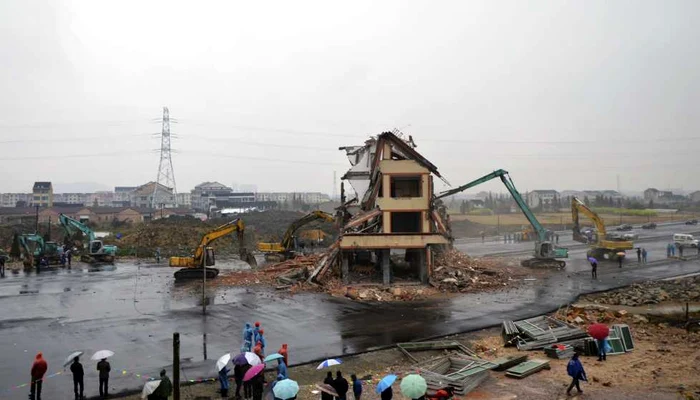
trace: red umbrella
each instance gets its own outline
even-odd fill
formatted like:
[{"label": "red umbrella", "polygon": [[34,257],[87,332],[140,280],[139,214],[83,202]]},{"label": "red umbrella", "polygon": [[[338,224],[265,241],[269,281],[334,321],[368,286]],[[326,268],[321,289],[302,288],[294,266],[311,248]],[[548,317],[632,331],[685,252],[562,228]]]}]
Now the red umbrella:
[{"label": "red umbrella", "polygon": [[243,381],[246,382],[251,380],[252,379],[264,370],[265,366],[265,364],[259,364],[257,365],[252,367],[248,370],[244,376]]},{"label": "red umbrella", "polygon": [[609,329],[607,325],[600,323],[596,323],[588,326],[588,332],[590,336],[598,340],[603,340],[609,336]]}]

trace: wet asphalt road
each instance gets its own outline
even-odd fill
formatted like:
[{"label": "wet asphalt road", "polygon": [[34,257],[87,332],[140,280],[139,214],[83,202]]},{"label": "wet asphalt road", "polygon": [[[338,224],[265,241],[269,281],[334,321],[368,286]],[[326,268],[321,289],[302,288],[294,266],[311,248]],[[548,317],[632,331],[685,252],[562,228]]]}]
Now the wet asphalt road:
[{"label": "wet asphalt road", "polygon": [[[644,242],[650,253],[649,264],[640,266],[633,260],[627,260],[622,270],[612,263],[601,263],[597,282],[590,279],[590,267],[585,260],[585,249],[572,250],[566,270],[553,273],[546,279],[525,282],[520,288],[496,293],[466,295],[450,300],[405,304],[378,304],[356,303],[319,294],[291,295],[267,291],[240,289],[211,290],[208,295],[210,305],[206,318],[201,315],[201,293],[199,284],[173,285],[171,268],[144,264],[120,263],[114,268],[90,270],[83,268],[28,274],[9,274],[0,281],[0,355],[0,399],[25,399],[29,388],[14,388],[29,380],[29,370],[35,353],[42,350],[49,363],[49,375],[61,371],[61,362],[72,350],[83,350],[88,354],[104,348],[114,351],[110,384],[116,391],[141,387],[144,379],[135,375],[156,375],[161,368],[171,366],[172,333],[177,331],[181,334],[184,380],[215,375],[214,364],[217,357],[240,347],[241,327],[245,321],[261,321],[265,330],[270,353],[277,350],[282,342],[289,343],[291,364],[362,351],[399,342],[452,334],[497,325],[504,319],[519,319],[547,312],[571,301],[579,294],[608,289],[640,281],[700,272],[698,260],[668,263],[664,258],[667,239]],[[69,375],[61,374],[47,379],[44,388],[45,398],[68,399],[72,398],[72,383]],[[86,394],[97,394],[97,376],[94,362],[86,359]],[[203,342],[204,332],[207,336],[206,347]],[[240,267],[232,264],[219,267]]]}]

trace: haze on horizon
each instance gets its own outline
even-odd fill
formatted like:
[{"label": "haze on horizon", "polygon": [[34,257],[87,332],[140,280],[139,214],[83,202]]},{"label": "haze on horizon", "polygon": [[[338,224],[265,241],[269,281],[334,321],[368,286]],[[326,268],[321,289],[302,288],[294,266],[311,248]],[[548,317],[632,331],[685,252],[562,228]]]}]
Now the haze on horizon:
[{"label": "haze on horizon", "polygon": [[[696,175],[700,120],[699,23],[700,3],[692,1],[432,2],[411,1],[299,2],[68,1],[17,0],[0,3],[0,45],[2,53],[0,92],[0,169],[0,192],[29,192],[34,180],[61,182],[95,182],[106,187],[141,184],[156,178],[162,106],[168,106],[173,119],[173,163],[179,191],[187,191],[202,181],[256,184],[259,190],[332,192],[334,170],[340,178],[349,166],[338,146],[362,144],[366,137],[397,128],[413,136],[421,153],[432,161],[452,185],[460,185],[499,168],[509,170],[519,189],[616,189],[619,174],[622,189],[640,191],[648,187],[700,189]],[[498,181],[473,189],[503,191]]]}]

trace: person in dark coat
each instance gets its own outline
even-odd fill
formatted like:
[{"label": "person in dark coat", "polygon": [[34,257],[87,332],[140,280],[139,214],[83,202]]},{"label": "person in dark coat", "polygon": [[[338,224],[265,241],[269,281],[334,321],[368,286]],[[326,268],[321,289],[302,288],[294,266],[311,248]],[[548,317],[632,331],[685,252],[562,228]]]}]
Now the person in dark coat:
[{"label": "person in dark coat", "polygon": [[337,400],[346,400],[346,398],[349,387],[348,381],[343,377],[341,372],[337,370],[336,374],[336,378],[333,385],[335,389],[338,394]]},{"label": "person in dark coat", "polygon": [[41,395],[43,379],[48,367],[47,363],[43,357],[43,355],[40,351],[35,357],[35,360],[32,366],[31,373],[30,400],[41,400]]},{"label": "person in dark coat", "polygon": [[641,256],[641,248],[638,247],[636,252],[637,254],[638,259],[638,263],[640,263],[640,265],[642,261]]},{"label": "person in dark coat", "polygon": [[75,357],[70,367],[73,377],[75,399],[79,400],[83,399],[84,395],[84,370],[82,365],[79,361],[79,357]]},{"label": "person in dark coat", "polygon": [[[335,383],[333,379],[332,372],[328,371],[327,374],[326,378],[324,379],[323,383],[329,385],[335,389]],[[321,394],[321,400],[333,400],[333,396],[327,393],[322,391]]]},{"label": "person in dark coat", "polygon": [[252,384],[252,396],[253,400],[262,400],[264,389],[264,383],[265,385],[264,377],[264,373],[261,372],[257,375],[251,380]]},{"label": "person in dark coat", "polygon": [[353,393],[355,400],[359,400],[361,399],[362,391],[362,384],[355,374],[352,374],[351,377]]},{"label": "person in dark coat", "polygon": [[568,375],[572,377],[572,381],[567,390],[567,394],[568,396],[575,385],[578,393],[582,393],[579,382],[580,380],[587,381],[586,373],[580,360],[579,359],[579,354],[575,352],[567,366],[567,371]]},{"label": "person in dark coat", "polygon": [[591,269],[592,277],[592,279],[597,279],[597,266],[598,268],[597,262],[591,262],[592,271]]},{"label": "person in dark coat", "polygon": [[96,368],[99,372],[99,389],[100,397],[104,398],[108,396],[108,388],[109,374],[111,370],[111,366],[106,359],[101,359],[103,360],[99,361]]},{"label": "person in dark coat", "polygon": [[173,388],[172,383],[166,373],[164,368],[160,373],[160,378],[161,382],[152,394],[147,397],[148,400],[168,400],[168,398],[172,393]]},{"label": "person in dark coat", "polygon": [[[252,383],[251,381],[246,381],[248,382],[243,382],[244,395],[244,399],[248,400],[252,398],[253,394]],[[242,367],[242,375],[243,377],[252,366],[248,364],[247,364]]]},{"label": "person in dark coat", "polygon": [[393,391],[391,387],[389,387],[383,391],[380,396],[381,400],[391,400],[393,397]]},{"label": "person in dark coat", "polygon": [[240,365],[234,365],[234,381],[236,385],[235,397],[238,399],[240,398],[240,390],[243,385],[243,378],[245,373],[244,370],[244,366]]},{"label": "person in dark coat", "polygon": [[619,256],[618,255],[618,260],[619,268],[622,268],[623,261],[623,257]]}]

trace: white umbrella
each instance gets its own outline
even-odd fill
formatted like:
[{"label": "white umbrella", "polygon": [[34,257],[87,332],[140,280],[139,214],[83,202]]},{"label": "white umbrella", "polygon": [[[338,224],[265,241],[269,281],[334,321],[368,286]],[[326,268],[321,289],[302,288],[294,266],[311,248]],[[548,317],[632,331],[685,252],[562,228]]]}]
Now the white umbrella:
[{"label": "white umbrella", "polygon": [[231,359],[231,355],[232,354],[228,353],[219,358],[216,363],[217,371],[221,371],[229,362]]},{"label": "white umbrella", "polygon": [[254,366],[262,363],[262,360],[255,354],[251,352],[245,352],[245,357],[248,361],[248,363],[252,366]]},{"label": "white umbrella", "polygon": [[93,354],[94,355],[90,358],[93,360],[100,360],[108,358],[114,355],[114,352],[110,350],[100,350]]},{"label": "white umbrella", "polygon": [[78,357],[84,353],[81,351],[76,351],[72,353],[64,360],[63,367],[66,367],[67,365],[72,363],[74,358],[77,357]]},{"label": "white umbrella", "polygon": [[142,399],[146,399],[148,395],[152,394],[157,388],[160,384],[162,380],[152,380],[154,381],[150,381],[146,382],[143,388],[141,397]]}]

